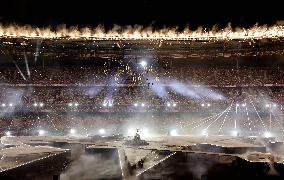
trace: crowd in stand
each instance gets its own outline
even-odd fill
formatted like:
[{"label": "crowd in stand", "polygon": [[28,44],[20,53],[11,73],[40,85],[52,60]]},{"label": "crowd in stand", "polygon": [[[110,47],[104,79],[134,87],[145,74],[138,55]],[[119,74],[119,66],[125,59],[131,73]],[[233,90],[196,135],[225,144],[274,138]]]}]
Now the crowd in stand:
[{"label": "crowd in stand", "polygon": [[113,79],[115,83],[126,84],[140,84],[144,77],[152,76],[157,80],[163,80],[163,78],[168,78],[180,80],[184,82],[200,85],[201,84],[215,86],[262,86],[266,84],[284,84],[284,70],[280,69],[262,68],[253,68],[217,67],[219,68],[211,67],[172,67],[169,69],[153,67],[139,71],[130,70],[126,67],[112,68],[97,66],[91,66],[87,67],[66,67],[62,69],[50,68],[30,68],[30,75],[25,75],[27,72],[22,72],[25,77],[24,79],[20,72],[15,68],[10,68],[0,69],[0,83],[21,84],[31,84],[52,85],[56,84],[73,85],[108,85],[112,83],[111,79]]},{"label": "crowd in stand", "polygon": [[[204,110],[205,107],[213,111],[223,109],[233,102],[241,101],[249,96],[261,97],[275,103],[282,104],[284,101],[284,90],[281,85],[284,80],[284,72],[280,69],[256,68],[235,68],[229,67],[225,68],[195,67],[179,67],[166,69],[149,66],[149,67],[134,71],[127,68],[105,68],[97,66],[82,67],[66,67],[62,69],[46,68],[31,68],[29,75],[12,68],[5,69],[0,70],[1,85],[0,94],[0,109],[7,111],[71,111],[94,112],[145,111],[185,111],[196,112]],[[219,97],[212,97],[212,94],[217,94]],[[26,76],[25,79],[21,76]],[[183,90],[180,89],[182,85]]]},{"label": "crowd in stand", "polygon": [[[267,106],[275,108],[275,112],[281,113],[284,100],[284,88],[280,85],[284,83],[284,71],[280,69],[258,68],[241,68],[223,67],[219,68],[209,67],[173,67],[168,69],[151,67],[132,70],[128,67],[120,68],[108,68],[96,66],[66,67],[62,69],[48,68],[31,68],[29,73],[21,72],[14,68],[0,69],[0,107],[1,115],[0,120],[2,133],[8,130],[22,134],[38,133],[41,128],[54,133],[63,133],[68,134],[70,129],[74,127],[79,131],[88,134],[97,132],[99,128],[106,127],[113,132],[121,132],[122,125],[128,124],[136,126],[134,122],[141,122],[147,115],[148,127],[153,127],[165,124],[160,128],[165,133],[171,124],[176,127],[188,125],[188,118],[196,114],[202,114],[206,116],[223,111],[232,105],[230,111],[234,112],[237,107],[239,112],[255,112],[254,107],[261,113],[268,112]],[[142,118],[136,115],[141,114]],[[218,95],[214,98],[213,94]],[[183,113],[192,113],[186,115]]]}]

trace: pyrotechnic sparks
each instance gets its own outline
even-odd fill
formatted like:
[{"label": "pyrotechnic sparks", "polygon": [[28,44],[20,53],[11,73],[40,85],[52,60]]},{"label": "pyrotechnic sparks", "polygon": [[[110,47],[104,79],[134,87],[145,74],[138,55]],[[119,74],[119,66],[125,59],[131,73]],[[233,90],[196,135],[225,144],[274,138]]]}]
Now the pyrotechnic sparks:
[{"label": "pyrotechnic sparks", "polygon": [[276,38],[280,38],[284,37],[284,26],[280,23],[270,26],[265,25],[261,26],[256,25],[250,28],[243,28],[239,27],[235,28],[232,28],[230,22],[227,27],[223,29],[217,29],[215,25],[209,31],[205,28],[200,27],[193,31],[188,27],[181,31],[180,32],[178,27],[172,28],[168,28],[156,29],[150,26],[148,27],[138,26],[140,25],[122,27],[115,25],[111,30],[107,30],[102,26],[98,26],[94,28],[84,27],[85,28],[72,27],[68,28],[64,25],[59,26],[56,30],[49,28],[43,28],[33,27],[29,25],[24,26],[12,25],[5,26],[0,24],[0,36],[2,37],[21,38],[19,37],[28,38],[32,38],[55,39],[59,38],[78,39],[110,40],[202,40],[206,41],[231,40],[236,39],[240,40],[253,39]]}]

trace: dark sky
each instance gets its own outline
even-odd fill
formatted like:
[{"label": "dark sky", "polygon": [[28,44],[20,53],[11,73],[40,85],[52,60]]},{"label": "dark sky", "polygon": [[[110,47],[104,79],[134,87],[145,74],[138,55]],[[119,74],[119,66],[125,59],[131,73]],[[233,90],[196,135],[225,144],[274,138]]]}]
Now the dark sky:
[{"label": "dark sky", "polygon": [[6,0],[1,2],[0,13],[1,23],[7,23],[30,24],[36,26],[55,26],[64,23],[68,25],[76,25],[83,26],[87,25],[94,26],[102,24],[109,28],[115,23],[121,25],[132,25],[136,24],[145,25],[149,25],[154,22],[154,26],[160,27],[164,26],[180,26],[181,28],[187,24],[194,28],[201,25],[204,27],[210,27],[218,23],[220,27],[224,26],[231,21],[233,26],[250,26],[258,22],[261,24],[272,24],[279,20],[284,20],[284,8],[282,0],[265,0],[264,3],[256,0],[256,4],[249,0],[242,0],[234,1],[230,0],[224,1],[180,0],[158,0],[154,1],[146,0],[78,0],[80,1],[66,0]]}]

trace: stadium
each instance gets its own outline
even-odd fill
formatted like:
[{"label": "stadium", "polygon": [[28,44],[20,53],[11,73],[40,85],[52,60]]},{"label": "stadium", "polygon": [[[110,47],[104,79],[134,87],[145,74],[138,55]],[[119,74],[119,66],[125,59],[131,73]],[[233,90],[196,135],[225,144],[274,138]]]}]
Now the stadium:
[{"label": "stadium", "polygon": [[[0,16],[0,180],[80,180],[103,179],[190,179],[198,180],[233,179],[284,179],[284,32],[283,15],[276,15],[282,11],[280,4],[268,2],[263,9],[254,3],[252,7],[247,3],[238,2],[233,5],[237,10],[216,3],[178,1],[164,2],[146,0],[140,1],[93,1],[45,1],[39,2],[10,0],[2,3]],[[266,12],[272,4],[273,13]]]},{"label": "stadium", "polygon": [[[63,35],[55,31],[34,29],[30,27],[2,27],[1,46],[1,95],[1,116],[2,170],[0,174],[3,178],[34,177],[61,179],[75,178],[84,171],[84,178],[126,178],[157,179],[169,177],[181,178],[190,177],[197,178],[228,178],[229,173],[220,175],[220,168],[234,174],[236,178],[260,176],[266,178],[281,178],[283,174],[283,159],[281,153],[283,149],[283,86],[284,82],[283,61],[283,27],[276,25],[272,27],[256,27],[246,30],[246,36],[236,35],[243,33],[232,30],[212,33],[211,31],[200,33],[194,31],[181,37],[178,33],[160,34],[171,30],[161,30],[158,34],[152,31],[147,33],[134,26],[131,31],[120,30],[113,36],[106,32],[103,38],[97,34],[86,35],[82,29],[70,29],[60,30],[68,33]],[[81,160],[93,169],[76,167]],[[55,162],[51,169],[44,171],[41,167],[49,166],[50,162]],[[176,167],[188,167],[186,172],[177,171]],[[193,163],[198,159],[200,163],[195,170]],[[93,165],[96,160],[104,161],[99,165]],[[100,169],[100,173],[92,174],[95,169]],[[84,151],[87,155],[78,152],[78,148]],[[43,32],[51,33],[43,36]],[[33,167],[40,170],[34,172]],[[250,165],[254,170],[249,170]],[[22,155],[18,151],[24,151]]]}]

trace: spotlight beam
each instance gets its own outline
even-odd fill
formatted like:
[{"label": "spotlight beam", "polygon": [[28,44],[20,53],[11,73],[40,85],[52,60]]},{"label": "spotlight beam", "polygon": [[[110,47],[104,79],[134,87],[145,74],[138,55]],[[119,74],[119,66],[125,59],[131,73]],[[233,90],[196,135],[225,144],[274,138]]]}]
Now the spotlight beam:
[{"label": "spotlight beam", "polygon": [[24,57],[26,69],[28,77],[30,77],[30,73],[29,66],[26,54],[24,54]]},{"label": "spotlight beam", "polygon": [[20,74],[25,81],[28,80],[26,78],[22,72],[19,67],[15,62],[14,60],[13,62],[14,64]]}]

